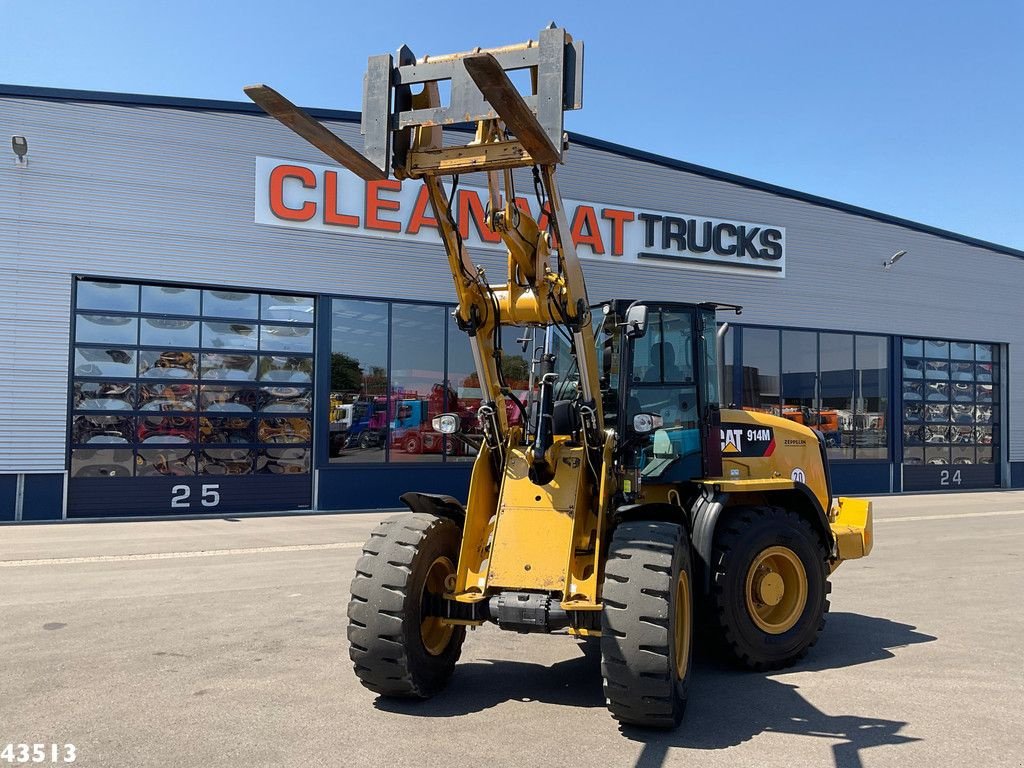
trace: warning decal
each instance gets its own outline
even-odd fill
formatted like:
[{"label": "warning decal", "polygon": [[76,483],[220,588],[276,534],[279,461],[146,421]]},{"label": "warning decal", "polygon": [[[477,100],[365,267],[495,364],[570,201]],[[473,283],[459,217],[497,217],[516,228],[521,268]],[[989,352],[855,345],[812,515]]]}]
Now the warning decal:
[{"label": "warning decal", "polygon": [[774,434],[771,427],[752,427],[748,425],[722,423],[721,428],[721,449],[724,458],[738,457],[757,458],[771,456],[775,448]]}]

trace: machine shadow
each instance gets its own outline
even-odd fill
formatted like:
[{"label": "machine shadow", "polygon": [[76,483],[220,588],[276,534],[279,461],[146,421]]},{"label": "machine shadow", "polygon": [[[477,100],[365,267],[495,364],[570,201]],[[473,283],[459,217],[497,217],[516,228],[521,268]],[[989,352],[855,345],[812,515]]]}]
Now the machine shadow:
[{"label": "machine shadow", "polygon": [[[714,750],[737,745],[767,731],[844,740],[833,748],[836,768],[855,768],[861,765],[860,751],[873,746],[909,743],[917,739],[899,733],[907,723],[853,715],[829,715],[815,708],[799,694],[798,687],[758,674],[734,669],[700,646],[696,654],[688,711],[681,727],[669,732],[620,727],[621,735],[644,745],[634,768],[660,768],[672,747]],[[511,660],[485,660],[458,665],[451,685],[441,694],[422,703],[378,698],[374,706],[383,711],[421,717],[452,717],[483,711],[510,700],[535,701],[574,707],[604,707],[596,642],[582,644],[582,655],[548,666]],[[814,671],[840,668],[892,658],[896,648],[934,641],[935,637],[918,631],[912,626],[882,618],[846,613],[830,613],[824,633],[807,658],[787,672]]]},{"label": "machine shadow", "polygon": [[[662,768],[671,748],[718,750],[738,745],[765,731],[839,740],[832,748],[835,768],[861,768],[861,750],[876,746],[905,744],[919,740],[900,732],[908,723],[856,715],[830,715],[816,708],[800,695],[798,687],[766,676],[732,669],[715,659],[698,656],[690,691],[690,700],[684,721],[676,731],[659,732],[627,727],[619,728],[624,737],[644,744],[634,768]],[[934,636],[916,631],[916,627],[882,618],[846,613],[830,614],[822,637],[805,660],[785,672],[818,671],[841,668],[893,658],[893,649],[937,640]]]}]

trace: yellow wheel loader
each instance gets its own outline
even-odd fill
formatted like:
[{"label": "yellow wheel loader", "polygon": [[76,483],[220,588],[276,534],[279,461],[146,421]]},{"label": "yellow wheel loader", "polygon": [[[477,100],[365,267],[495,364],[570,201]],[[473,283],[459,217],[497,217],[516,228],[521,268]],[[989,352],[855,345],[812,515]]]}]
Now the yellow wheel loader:
[{"label": "yellow wheel loader", "polygon": [[[454,317],[467,336],[484,397],[471,433],[480,436],[467,499],[409,491],[400,498],[411,510],[387,521],[371,534],[356,567],[348,610],[350,651],[356,675],[367,688],[384,696],[426,698],[444,689],[454,669],[468,628],[488,622],[515,632],[557,632],[599,640],[606,703],[617,720],[642,726],[673,727],[686,707],[695,627],[707,628],[739,664],[758,670],[783,668],[805,655],[824,625],[830,574],[843,560],[866,556],[872,547],[871,506],[864,500],[833,498],[822,435],[789,419],[720,407],[716,311],[739,307],[646,300],[635,295],[591,305],[555,178],[566,149],[563,111],[582,106],[583,44],[553,25],[525,44],[417,59],[408,48],[370,59],[364,82],[363,152],[354,149],[271,88],[259,84],[244,89],[256,104],[368,182],[393,177],[425,183],[459,300]],[[486,224],[508,247],[507,271],[493,280],[469,258],[452,208],[459,180],[470,173],[481,173],[488,192]],[[534,370],[525,398],[503,379],[501,330],[507,326],[524,328]],[[434,431],[456,438],[461,432],[458,413],[434,418]],[[535,192],[537,217],[517,199],[516,183]],[[507,73],[528,70],[531,86],[520,93]]]}]

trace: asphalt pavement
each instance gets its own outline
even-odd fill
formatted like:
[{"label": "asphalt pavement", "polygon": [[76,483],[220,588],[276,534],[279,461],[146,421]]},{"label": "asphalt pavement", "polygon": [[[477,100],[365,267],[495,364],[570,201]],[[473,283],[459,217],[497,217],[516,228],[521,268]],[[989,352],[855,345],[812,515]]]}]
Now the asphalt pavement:
[{"label": "asphalt pavement", "polygon": [[486,627],[470,633],[449,689],[424,703],[382,701],[359,686],[350,668],[344,631],[348,586],[361,542],[382,514],[16,526],[0,526],[0,750],[10,743],[75,745],[76,765],[109,768],[244,766],[510,766],[599,766],[655,768],[662,766],[907,766],[1024,766],[1024,492],[875,498],[876,545],[870,558],[844,564],[833,577],[832,609],[825,631],[805,661],[784,673],[758,674],[735,670],[699,651],[685,723],[670,733],[620,728],[605,711],[597,658],[568,636],[517,635]]}]

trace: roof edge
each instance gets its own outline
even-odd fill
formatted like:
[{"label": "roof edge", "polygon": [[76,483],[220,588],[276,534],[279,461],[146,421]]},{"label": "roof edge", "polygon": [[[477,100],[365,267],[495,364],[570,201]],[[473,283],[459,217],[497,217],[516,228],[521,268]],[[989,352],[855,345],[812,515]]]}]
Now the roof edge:
[{"label": "roof edge", "polygon": [[[569,132],[571,142],[587,147],[690,173],[752,189],[871,219],[969,245],[1024,259],[1024,250],[1019,249],[862,207],[692,163],[574,132]],[[0,96],[6,96],[52,100],[110,103],[132,106],[151,106],[184,109],[220,111],[262,115],[264,111],[254,103],[235,101],[69,89],[35,86],[26,86],[0,83]],[[361,121],[361,114],[357,111],[314,108],[305,108],[315,118],[356,122]]]}]

